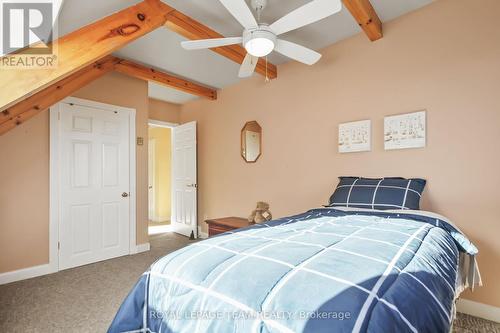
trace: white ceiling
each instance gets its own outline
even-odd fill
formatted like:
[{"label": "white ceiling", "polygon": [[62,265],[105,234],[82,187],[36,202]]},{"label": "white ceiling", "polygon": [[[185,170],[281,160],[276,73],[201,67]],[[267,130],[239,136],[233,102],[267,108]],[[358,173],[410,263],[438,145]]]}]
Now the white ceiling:
[{"label": "white ceiling", "polygon": [[[136,61],[192,80],[213,87],[222,88],[240,81],[237,75],[239,65],[209,50],[193,51],[186,51],[179,45],[184,38],[167,29],[160,28],[133,42],[117,52],[118,56]],[[308,26],[285,34],[280,37],[317,50],[358,33],[361,30],[345,7],[340,13]],[[59,35],[61,36],[89,23],[139,2],[138,0],[65,0],[59,18]],[[164,2],[226,36],[241,36],[242,28],[238,23],[217,0],[164,0]],[[383,22],[388,21],[432,2],[434,0],[370,0]],[[261,20],[270,23],[311,0],[269,0]],[[181,104],[197,97],[155,84],[150,84],[150,96],[159,99]],[[273,52],[268,60],[276,64],[281,64],[290,60]]]}]

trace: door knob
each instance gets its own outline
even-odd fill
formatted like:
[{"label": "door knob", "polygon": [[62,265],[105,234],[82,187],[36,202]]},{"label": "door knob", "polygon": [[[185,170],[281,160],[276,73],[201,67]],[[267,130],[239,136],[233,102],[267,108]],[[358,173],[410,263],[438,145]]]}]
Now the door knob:
[{"label": "door knob", "polygon": [[130,195],[126,192],[123,192],[122,194],[122,198],[123,196],[124,198],[129,196]]},{"label": "door knob", "polygon": [[197,184],[188,184],[187,187],[192,187],[197,188]]}]

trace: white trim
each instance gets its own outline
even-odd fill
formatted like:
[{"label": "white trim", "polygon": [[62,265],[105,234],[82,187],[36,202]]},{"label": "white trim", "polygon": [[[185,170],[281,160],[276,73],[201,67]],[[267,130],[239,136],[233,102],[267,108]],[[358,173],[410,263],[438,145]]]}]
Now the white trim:
[{"label": "white trim", "polygon": [[[180,125],[180,124],[151,119],[148,119],[148,125],[154,127],[166,128],[171,129]],[[170,221],[171,223],[172,217],[171,215],[167,217],[157,216],[156,213],[151,217],[150,216],[151,221],[156,222]],[[171,153],[173,156],[173,151],[175,148],[173,140],[171,140],[171,146],[172,153]],[[171,196],[171,203],[170,201],[171,208],[173,204],[173,200]],[[155,205],[155,213],[156,211],[156,198],[154,199]],[[172,179],[172,170],[171,168],[170,176]],[[173,136],[171,132],[171,139],[172,139]],[[155,160],[156,158],[156,150],[155,152]],[[171,160],[171,167],[173,163]],[[148,163],[149,161],[149,156],[148,158]],[[148,173],[149,171],[149,166],[148,168]],[[149,178],[149,173],[148,175],[148,180]],[[167,231],[170,232],[171,230]]]},{"label": "white trim", "polygon": [[58,255],[60,202],[59,161],[60,151],[59,147],[60,141],[60,126],[59,121],[61,104],[72,104],[113,111],[118,110],[128,112],[129,116],[129,163],[129,193],[130,202],[129,243],[129,254],[136,253],[136,206],[137,202],[136,189],[136,109],[118,106],[72,97],[67,97],[50,108],[50,191],[49,237],[49,260],[50,272],[57,272],[59,269],[59,260]]},{"label": "white trim", "polygon": [[148,125],[154,127],[171,128],[179,126],[179,124],[178,123],[174,123],[157,120],[151,119],[148,120]]},{"label": "white trim", "polygon": [[144,252],[150,251],[150,243],[148,242],[149,243],[140,244],[135,246],[135,247],[131,253],[132,254],[136,254]]},{"label": "white trim", "polygon": [[60,174],[58,161],[60,154],[59,144],[60,130],[59,122],[60,108],[60,104],[58,103],[49,108],[50,126],[49,125],[50,134],[49,142],[50,146],[50,156],[49,191],[49,262],[48,264],[51,268],[52,272],[57,272],[59,269],[59,251],[58,247],[59,239],[59,215],[60,217],[59,202],[60,184],[58,175]]},{"label": "white trim", "polygon": [[18,281],[36,277],[57,272],[52,269],[51,264],[43,264],[36,266],[30,267],[8,272],[2,273],[0,275],[0,285]]},{"label": "white trim", "polygon": [[[0,273],[0,285],[6,284],[18,281],[24,280],[41,276],[58,272],[57,266],[55,270],[50,263],[30,267],[8,272]],[[136,246],[135,245],[130,254],[136,254],[148,251],[150,250],[150,243],[146,243],[144,244],[140,244]],[[57,261],[57,255],[56,258]]]},{"label": "white trim", "polygon": [[153,235],[171,232],[173,232],[170,224],[167,225],[151,226],[148,227],[148,235]]},{"label": "white trim", "polygon": [[491,305],[481,303],[465,299],[459,299],[457,302],[457,312],[465,313],[466,314],[481,318],[500,323],[500,307],[496,307]]},{"label": "white trim", "polygon": [[129,112],[129,119],[130,131],[129,135],[130,141],[129,147],[130,149],[129,155],[130,165],[129,163],[130,181],[129,185],[130,191],[130,224],[129,235],[130,239],[129,248],[129,253],[132,253],[132,249],[136,246],[137,241],[136,237],[137,223],[137,217],[136,213],[137,207],[137,191],[136,178],[137,174],[136,167],[136,152],[137,154],[136,145],[136,110],[132,108],[128,108]]},{"label": "white trim", "polygon": [[[153,221],[159,222],[159,218],[156,214],[156,169],[156,139],[152,139],[148,136],[148,218]],[[151,189],[151,196],[150,194]]]}]

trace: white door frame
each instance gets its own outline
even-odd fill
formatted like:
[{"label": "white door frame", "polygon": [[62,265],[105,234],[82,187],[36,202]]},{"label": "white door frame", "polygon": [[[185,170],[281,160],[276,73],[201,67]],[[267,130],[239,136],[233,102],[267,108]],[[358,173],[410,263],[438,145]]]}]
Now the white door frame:
[{"label": "white door frame", "polygon": [[[155,127],[165,128],[172,129],[177,126],[179,126],[179,124],[178,123],[174,123],[157,120],[151,119],[149,119],[148,122],[148,126]],[[172,139],[171,141],[172,152],[174,148],[174,143]],[[171,205],[172,203],[172,197],[171,199]],[[155,209],[156,207],[156,201],[155,203]],[[148,168],[148,173],[149,171],[149,166]],[[149,176],[148,174],[148,178],[149,180]],[[170,215],[170,219],[171,221],[171,217]],[[171,176],[172,178],[172,173]],[[149,197],[148,200],[149,202]]]},{"label": "white door frame", "polygon": [[154,127],[159,127],[172,129],[173,128],[179,126],[179,124],[177,123],[168,122],[151,119],[148,120],[148,125]]},{"label": "white door frame", "polygon": [[[148,138],[148,195],[150,195],[148,198],[148,219],[154,221],[157,219],[156,212],[156,186],[155,182],[156,178],[156,171],[154,167],[156,163],[156,140]],[[151,183],[150,181],[152,177],[153,181]]]},{"label": "white door frame", "polygon": [[60,172],[59,168],[60,164],[60,143],[61,138],[59,117],[61,104],[72,104],[113,111],[117,110],[129,113],[129,126],[130,172],[129,178],[130,186],[130,197],[129,246],[129,254],[133,254],[138,252],[136,241],[136,179],[136,109],[118,106],[72,97],[68,97],[50,108],[50,181],[49,242],[49,267],[52,272],[57,272],[59,268],[59,229],[61,208],[60,201],[60,182],[59,178]]}]

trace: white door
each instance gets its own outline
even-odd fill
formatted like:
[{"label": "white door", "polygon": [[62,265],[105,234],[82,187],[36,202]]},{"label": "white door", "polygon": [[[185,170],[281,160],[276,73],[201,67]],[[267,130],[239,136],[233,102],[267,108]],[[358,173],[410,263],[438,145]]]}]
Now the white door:
[{"label": "white door", "polygon": [[181,234],[188,236],[192,233],[197,237],[197,160],[196,137],[196,122],[191,122],[172,128],[172,135],[173,150],[172,159],[172,220],[171,224],[174,231]]},{"label": "white door", "polygon": [[156,221],[156,186],[155,182],[156,176],[155,172],[156,164],[156,143],[155,139],[150,139],[148,142],[148,212],[149,220]]},{"label": "white door", "polygon": [[129,169],[129,113],[122,110],[111,111],[65,103],[61,103],[60,110],[60,191],[59,268],[65,269],[128,254],[129,250],[130,201]]}]

